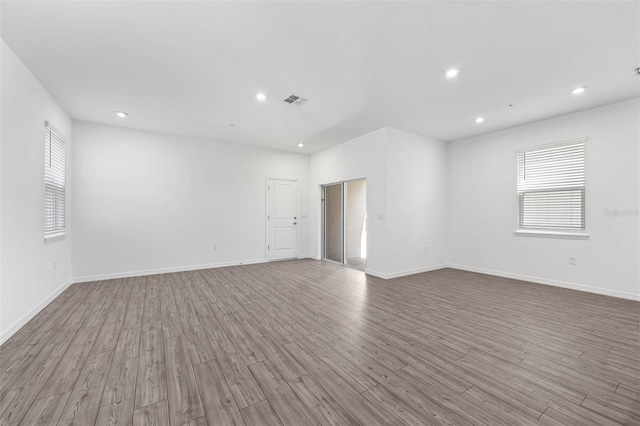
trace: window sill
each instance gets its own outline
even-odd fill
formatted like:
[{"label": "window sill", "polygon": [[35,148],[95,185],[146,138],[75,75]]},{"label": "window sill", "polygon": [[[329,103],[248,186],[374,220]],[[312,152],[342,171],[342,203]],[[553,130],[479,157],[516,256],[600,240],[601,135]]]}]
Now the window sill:
[{"label": "window sill", "polygon": [[552,231],[536,230],[517,230],[513,232],[517,236],[547,238],[570,239],[581,240],[585,240],[589,238],[589,234],[582,232],[581,233],[575,232]]},{"label": "window sill", "polygon": [[59,233],[48,235],[47,234],[44,238],[44,243],[47,244],[62,240],[66,238],[66,233],[62,232],[63,233]]}]

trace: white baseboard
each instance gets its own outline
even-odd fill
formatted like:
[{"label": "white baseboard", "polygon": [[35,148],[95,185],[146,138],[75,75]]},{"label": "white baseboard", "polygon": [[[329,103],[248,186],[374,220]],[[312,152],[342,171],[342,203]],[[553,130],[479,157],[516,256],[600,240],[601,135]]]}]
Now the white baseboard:
[{"label": "white baseboard", "polygon": [[65,290],[75,281],[69,280],[35,306],[29,311],[0,334],[0,345],[10,338],[11,336],[33,318],[52,301]]},{"label": "white baseboard", "polygon": [[188,271],[217,268],[231,266],[266,263],[266,258],[248,260],[224,262],[217,263],[164,268],[149,270],[142,270],[125,272],[108,274],[79,277],[73,279],[73,283],[81,283],[104,280],[135,277]]},{"label": "white baseboard", "polygon": [[640,301],[640,294],[637,294],[601,288],[566,282],[524,275],[492,270],[455,264],[449,264],[447,267],[466,271],[479,273],[514,279],[563,288],[610,296],[615,297],[633,300]]},{"label": "white baseboard", "polygon": [[391,279],[420,273],[432,271],[448,267],[448,264],[438,264],[440,265],[435,265],[419,268],[408,270],[401,271],[390,273],[384,273],[370,269],[369,268],[365,269],[365,273],[379,278],[386,279]]}]

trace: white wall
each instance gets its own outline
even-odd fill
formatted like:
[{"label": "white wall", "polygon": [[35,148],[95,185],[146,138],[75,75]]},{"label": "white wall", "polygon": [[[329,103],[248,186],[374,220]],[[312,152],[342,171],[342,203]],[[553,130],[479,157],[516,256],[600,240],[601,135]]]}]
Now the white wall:
[{"label": "white wall", "polygon": [[[640,297],[639,252],[639,188],[640,100],[634,100],[577,113],[449,144],[449,229],[451,262],[464,268],[626,297]],[[586,224],[589,237],[587,241],[515,236],[516,217],[515,176],[515,151],[522,148],[566,140],[587,136],[587,161]],[[633,210],[636,216],[606,217],[606,209]],[[569,256],[577,256],[577,266],[569,265]]]},{"label": "white wall", "polygon": [[[299,183],[301,214],[307,216],[308,156],[234,145],[212,141],[138,131],[74,121],[74,195],[76,202],[73,209],[74,233],[73,257],[75,278],[81,280],[97,276],[113,276],[169,269],[185,269],[206,265],[216,265],[264,261],[266,257],[266,177],[298,179]],[[300,225],[300,256],[308,254],[308,224],[303,216]]]},{"label": "white wall", "polygon": [[368,234],[368,247],[367,270],[385,271],[386,252],[385,248],[386,226],[384,218],[386,214],[386,148],[388,140],[388,128],[382,128],[349,141],[311,155],[310,161],[309,178],[310,183],[309,198],[310,247],[312,256],[319,259],[321,255],[321,185],[346,180],[367,178],[366,196],[367,200]]},{"label": "white wall", "polygon": [[0,239],[3,250],[0,255],[0,342],[6,338],[35,314],[71,281],[71,243],[69,234],[65,239],[44,244],[44,121],[50,121],[67,139],[67,174],[68,192],[67,206],[72,205],[70,197],[71,143],[71,120],[46,90],[2,39],[0,48],[2,101],[0,105],[1,137],[1,190]]},{"label": "white wall", "polygon": [[[312,155],[310,165],[310,195],[312,254],[320,258],[320,240],[321,218],[320,185],[328,183],[365,177],[367,181],[366,190],[368,227],[367,272],[377,276],[388,278],[427,270],[445,264],[447,255],[446,234],[446,178],[447,152],[445,143],[390,127],[386,127]],[[424,245],[430,247],[428,254],[424,252]]]},{"label": "white wall", "polygon": [[389,128],[389,141],[387,153],[387,224],[388,270],[395,275],[403,275],[443,266],[448,262],[447,236],[447,143],[393,128]]}]

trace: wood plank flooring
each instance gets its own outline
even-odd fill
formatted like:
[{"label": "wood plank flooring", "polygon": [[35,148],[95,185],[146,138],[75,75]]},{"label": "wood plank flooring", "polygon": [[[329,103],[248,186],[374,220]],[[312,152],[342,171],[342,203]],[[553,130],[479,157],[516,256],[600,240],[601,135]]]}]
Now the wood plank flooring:
[{"label": "wood plank flooring", "polygon": [[77,284],[70,287],[0,347],[0,425],[192,425],[362,425],[395,424],[430,425],[590,425],[640,424],[640,303],[479,274],[447,269],[386,281],[369,276],[352,269],[313,260],[300,260]]}]

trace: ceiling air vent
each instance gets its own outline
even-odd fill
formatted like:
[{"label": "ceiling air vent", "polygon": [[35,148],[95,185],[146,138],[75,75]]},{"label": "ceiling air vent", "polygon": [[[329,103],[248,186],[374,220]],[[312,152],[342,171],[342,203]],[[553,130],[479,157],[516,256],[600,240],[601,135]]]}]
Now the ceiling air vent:
[{"label": "ceiling air vent", "polygon": [[307,102],[309,100],[307,99],[294,94],[290,94],[285,100],[284,98],[284,102],[295,105],[301,105]]}]

